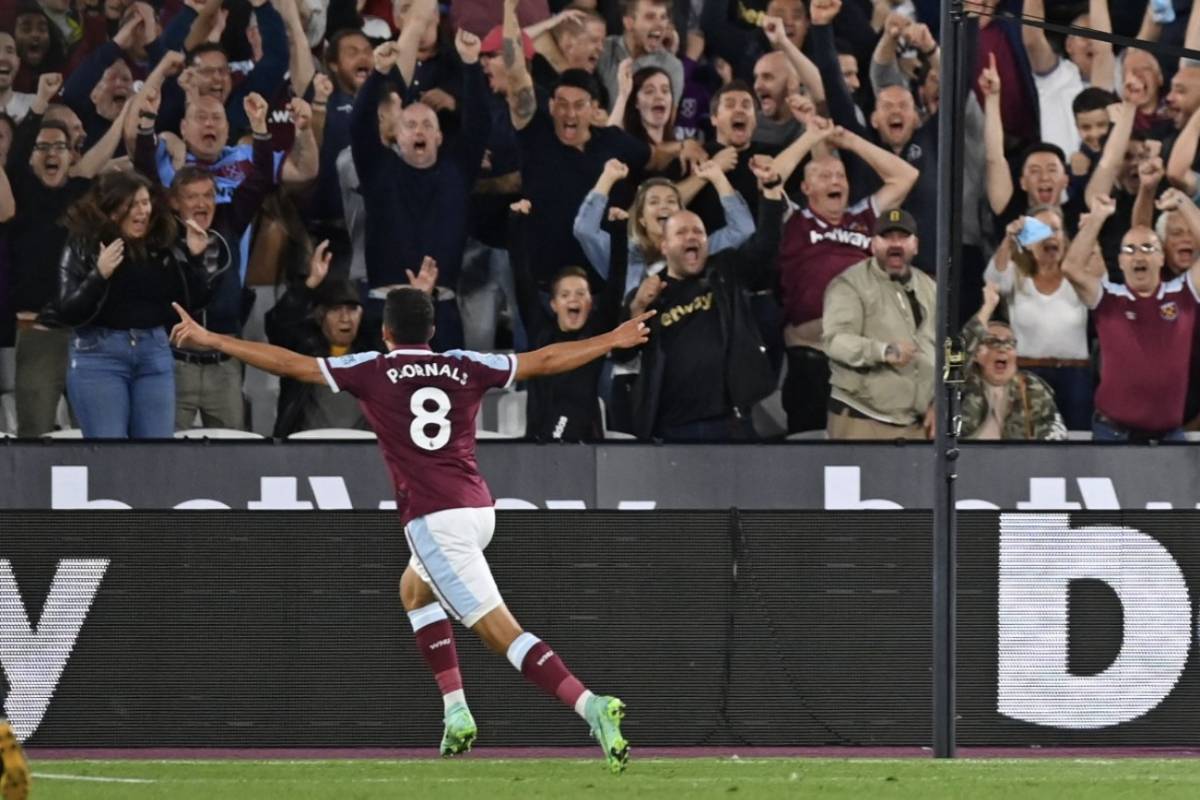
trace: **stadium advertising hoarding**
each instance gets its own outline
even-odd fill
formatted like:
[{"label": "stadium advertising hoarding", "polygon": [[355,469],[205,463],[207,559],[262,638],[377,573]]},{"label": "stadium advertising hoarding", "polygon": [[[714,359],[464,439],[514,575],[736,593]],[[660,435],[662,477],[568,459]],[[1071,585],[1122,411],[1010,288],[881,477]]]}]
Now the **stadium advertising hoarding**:
[{"label": "stadium advertising hoarding", "polygon": [[[442,713],[434,685],[414,648],[395,591],[407,554],[393,514],[353,512],[267,512],[185,513],[6,512],[0,548],[0,696],[20,733],[39,746],[435,746]],[[541,512],[501,513],[489,557],[507,601],[526,626],[553,643],[588,684],[621,694],[631,708],[626,731],[636,745],[925,745],[930,739],[930,518],[926,512]],[[961,745],[1196,745],[1200,671],[1192,662],[1195,593],[1200,591],[1200,512],[964,514],[959,525],[959,733]],[[460,631],[458,638],[466,687],[487,744],[587,744],[574,716],[541,696],[504,662]]]},{"label": "stadium advertising hoarding", "polygon": [[[502,509],[762,509],[894,510],[930,508],[934,497],[933,451],[930,445],[794,443],[766,446],[543,445],[483,442],[477,459]],[[50,444],[0,442],[0,509],[97,509],[374,510],[391,508],[392,494],[385,469],[374,443],[286,442],[133,443],[114,445],[56,442]],[[1192,509],[1200,505],[1200,461],[1193,446],[1061,445],[1000,446],[967,444],[962,449],[958,493],[960,509],[1071,511],[1075,510]]]}]

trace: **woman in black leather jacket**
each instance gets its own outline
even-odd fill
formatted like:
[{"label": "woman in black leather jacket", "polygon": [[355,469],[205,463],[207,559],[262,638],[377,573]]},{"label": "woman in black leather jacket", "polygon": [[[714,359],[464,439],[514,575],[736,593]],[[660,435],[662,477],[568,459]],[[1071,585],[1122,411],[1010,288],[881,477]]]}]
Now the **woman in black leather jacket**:
[{"label": "woman in black leather jacket", "polygon": [[211,278],[203,263],[209,234],[191,222],[184,229],[174,217],[157,187],[135,172],[105,173],[68,211],[64,222],[70,234],[59,267],[58,313],[62,321],[74,328],[70,341],[67,393],[85,438],[169,438],[173,435],[175,398],[174,362],[167,339],[167,327],[178,320],[170,304],[176,301],[190,310],[205,305]]}]

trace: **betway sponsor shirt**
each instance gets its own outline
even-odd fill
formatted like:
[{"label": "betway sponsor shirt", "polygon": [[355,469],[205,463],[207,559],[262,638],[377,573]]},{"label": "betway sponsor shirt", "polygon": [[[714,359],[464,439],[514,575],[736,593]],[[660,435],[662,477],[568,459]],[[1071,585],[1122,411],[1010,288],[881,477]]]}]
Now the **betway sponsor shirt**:
[{"label": "betway sponsor shirt", "polygon": [[1123,426],[1149,432],[1165,432],[1183,425],[1198,299],[1197,290],[1188,274],[1160,284],[1156,294],[1143,298],[1123,285],[1103,281],[1099,301],[1092,310],[1102,353],[1100,383],[1094,400],[1098,412]]},{"label": "betway sponsor shirt", "polygon": [[848,267],[871,255],[871,238],[877,214],[872,198],[868,198],[846,209],[839,224],[833,225],[805,208],[794,214],[785,225],[779,258],[779,267],[786,323],[794,325],[822,317],[824,291],[832,280]]},{"label": "betway sponsor shirt", "polygon": [[377,438],[396,491],[397,507],[404,523],[433,512],[455,508],[479,508],[493,506],[491,493],[479,472],[476,459],[475,422],[483,395],[489,388],[510,386],[516,372],[517,356],[488,354],[457,350],[435,353],[426,348],[402,348],[385,354],[370,352],[317,360],[332,392],[346,391],[357,398]]}]

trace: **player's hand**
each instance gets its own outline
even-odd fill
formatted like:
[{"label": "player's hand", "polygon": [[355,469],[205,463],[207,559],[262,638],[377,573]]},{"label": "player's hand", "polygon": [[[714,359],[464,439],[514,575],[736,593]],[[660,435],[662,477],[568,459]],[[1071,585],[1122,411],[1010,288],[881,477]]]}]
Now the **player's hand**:
[{"label": "player's hand", "polygon": [[124,239],[118,238],[108,244],[100,246],[97,261],[97,269],[104,278],[110,278],[123,261],[124,247]]},{"label": "player's hand", "polygon": [[179,348],[198,349],[215,349],[219,337],[209,331],[190,317],[183,307],[173,301],[172,306],[181,319],[172,329],[169,336],[171,345]]},{"label": "player's hand", "polygon": [[310,259],[308,274],[305,279],[305,285],[310,291],[316,289],[327,277],[333,253],[328,252],[329,240],[324,240],[317,245]]},{"label": "player's hand", "polygon": [[438,269],[436,260],[429,256],[425,256],[418,273],[405,269],[410,285],[432,296],[436,288]]},{"label": "player's hand", "polygon": [[650,332],[646,322],[658,312],[649,310],[635,316],[622,324],[612,331],[613,349],[624,349],[637,347],[647,342]]}]

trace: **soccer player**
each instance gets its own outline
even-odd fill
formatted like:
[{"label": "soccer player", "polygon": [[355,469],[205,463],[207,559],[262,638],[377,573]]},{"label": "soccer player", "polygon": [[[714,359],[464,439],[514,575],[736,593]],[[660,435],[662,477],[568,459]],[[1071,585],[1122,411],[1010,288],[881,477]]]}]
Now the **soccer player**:
[{"label": "soccer player", "polygon": [[26,800],[30,786],[28,765],[10,724],[4,716],[0,713],[0,796],[7,800]]},{"label": "soccer player", "polygon": [[625,769],[629,745],[619,729],[625,706],[618,698],[590,693],[547,644],[522,628],[504,604],[483,553],[492,538],[495,520],[493,499],[476,465],[474,423],[483,394],[490,388],[511,385],[514,381],[571,371],[618,348],[632,348],[647,342],[649,312],[635,317],[606,334],[572,342],[557,343],[519,355],[487,355],[458,349],[436,354],[427,346],[434,333],[434,307],[429,295],[411,286],[391,290],[385,301],[383,335],[388,353],[369,352],[329,358],[306,357],[276,346],[245,341],[205,330],[176,305],[181,321],[170,333],[173,345],[215,350],[282,377],[327,386],[334,392],[347,391],[356,397],[377,436],[397,492],[397,502],[412,557],[400,583],[401,597],[423,657],[434,674],[443,696],[445,729],[440,752],[448,757],[469,751],[478,731],[465,699],[448,611],[479,635],[492,650],[503,654],[527,679],[575,710],[589,725],[614,774]]}]

